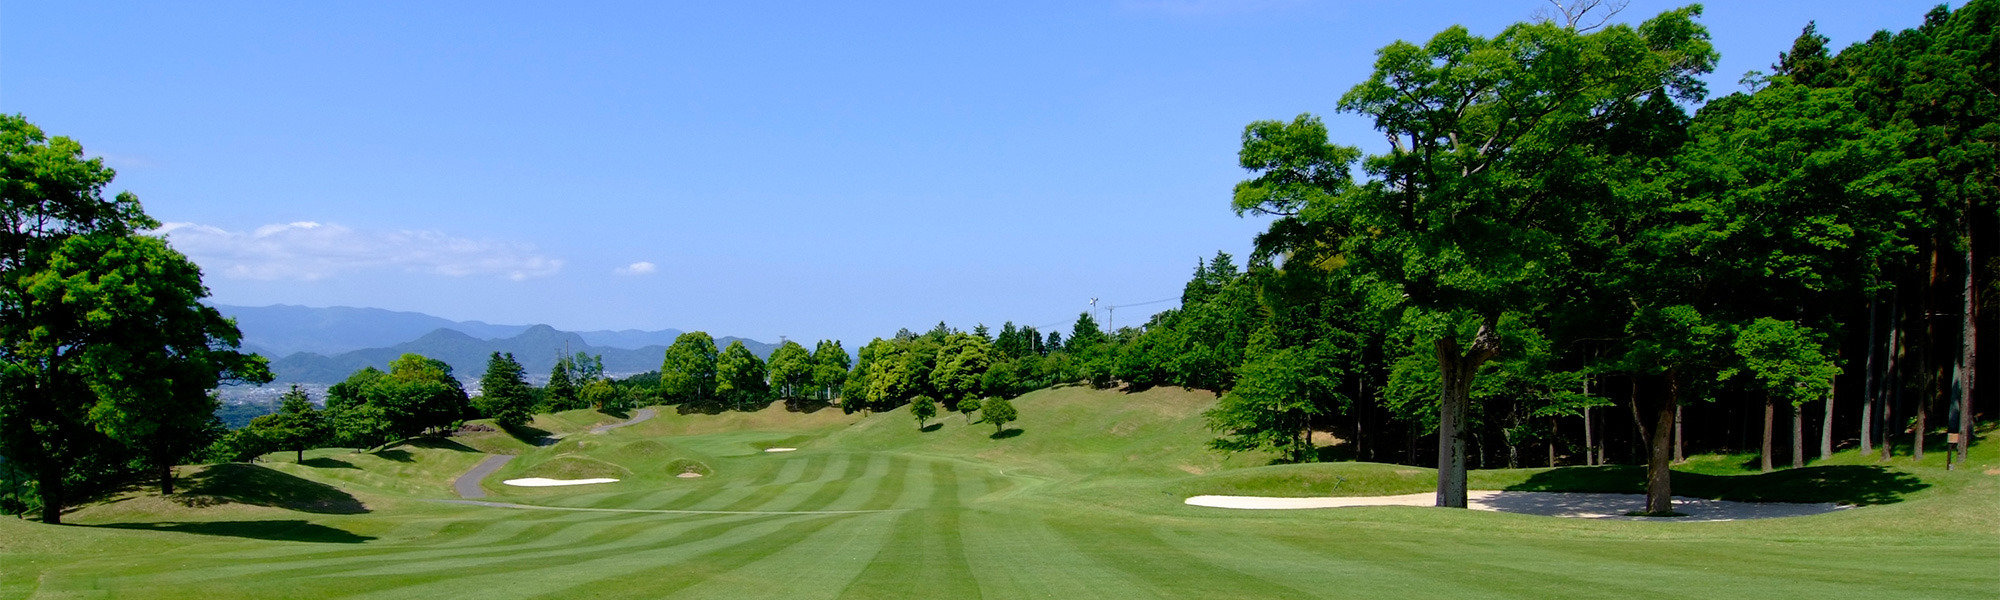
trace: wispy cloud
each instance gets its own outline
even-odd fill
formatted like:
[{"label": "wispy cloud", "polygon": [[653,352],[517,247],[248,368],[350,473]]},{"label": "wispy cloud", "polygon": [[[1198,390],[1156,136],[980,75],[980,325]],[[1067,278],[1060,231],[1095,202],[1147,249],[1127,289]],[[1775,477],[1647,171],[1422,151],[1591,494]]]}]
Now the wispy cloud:
[{"label": "wispy cloud", "polygon": [[614,274],[625,275],[645,275],[657,272],[657,266],[653,263],[645,261],[639,261],[626,266],[614,269]]},{"label": "wispy cloud", "polygon": [[1291,8],[1306,5],[1308,0],[1127,0],[1121,4],[1129,10],[1166,13],[1177,16],[1203,16]]},{"label": "wispy cloud", "polygon": [[458,277],[496,275],[517,281],[554,274],[563,266],[563,260],[542,256],[526,245],[454,237],[438,231],[410,230],[358,230],[335,224],[306,221],[267,225],[245,233],[194,223],[167,223],[156,232],[211,273],[233,278],[260,280],[320,280],[351,273],[390,269]]}]

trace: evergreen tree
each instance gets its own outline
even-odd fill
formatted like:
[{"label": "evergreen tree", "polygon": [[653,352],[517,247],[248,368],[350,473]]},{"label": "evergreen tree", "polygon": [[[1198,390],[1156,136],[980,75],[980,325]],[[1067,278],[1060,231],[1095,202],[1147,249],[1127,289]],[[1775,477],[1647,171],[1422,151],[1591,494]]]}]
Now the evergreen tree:
[{"label": "evergreen tree", "polygon": [[473,405],[481,415],[494,419],[503,428],[517,428],[526,424],[531,417],[535,399],[531,389],[525,380],[524,369],[511,353],[492,352],[481,379],[482,396],[473,400]]},{"label": "evergreen tree", "polygon": [[572,377],[576,370],[570,357],[565,356],[558,358],[550,373],[548,382],[544,387],[543,402],[547,405],[550,412],[579,409],[578,382]]}]

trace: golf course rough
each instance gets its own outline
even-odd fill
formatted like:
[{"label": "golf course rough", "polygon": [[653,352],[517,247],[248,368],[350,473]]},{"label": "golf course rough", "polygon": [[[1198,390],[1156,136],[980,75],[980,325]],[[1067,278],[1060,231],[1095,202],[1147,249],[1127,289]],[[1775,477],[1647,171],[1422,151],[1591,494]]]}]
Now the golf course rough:
[{"label": "golf course rough", "polygon": [[[608,464],[625,474],[617,483],[537,488],[491,485],[486,501],[458,501],[450,483],[484,458],[471,447],[446,443],[403,445],[370,455],[328,448],[225,470],[183,467],[188,492],[166,500],[145,489],[80,508],[66,527],[0,518],[0,598],[861,598],[1742,597],[1801,598],[1848,597],[1990,598],[2000,584],[2000,477],[1993,443],[1974,447],[1974,468],[1945,472],[1941,464],[1881,466],[1844,454],[1829,463],[1892,474],[1901,487],[1868,506],[1808,517],[1701,523],[1564,519],[1492,512],[1384,507],[1278,511],[1225,510],[1184,505],[1193,485],[1246,490],[1301,479],[1307,472],[1265,466],[1271,457],[1208,453],[1200,412],[1214,403],[1214,395],[1168,388],[1131,394],[1064,387],[1018,398],[1020,434],[995,440],[990,426],[950,423],[932,432],[917,432],[906,415],[843,415],[837,410],[679,415],[669,407],[650,420],[596,434],[585,447],[525,447],[493,476],[505,481],[565,455],[576,469]],[[1384,493],[1410,493],[1423,476],[1397,473],[1415,467],[1352,464],[1316,465],[1349,489],[1376,480]],[[1478,481],[1551,482],[1548,470],[1480,472]],[[711,467],[707,477],[679,478],[675,460]],[[1274,478],[1215,479],[1248,469],[1273,469]],[[764,453],[766,447],[799,447],[797,452]]]}]

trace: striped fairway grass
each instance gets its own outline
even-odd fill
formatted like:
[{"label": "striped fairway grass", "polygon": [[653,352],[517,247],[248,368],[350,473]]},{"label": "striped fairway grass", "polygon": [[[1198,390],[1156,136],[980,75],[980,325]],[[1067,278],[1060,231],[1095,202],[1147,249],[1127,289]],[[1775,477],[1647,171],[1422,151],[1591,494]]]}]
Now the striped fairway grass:
[{"label": "striped fairway grass", "polygon": [[[1813,517],[1722,523],[1608,522],[1401,507],[1297,511],[1234,511],[1184,506],[1185,495],[1211,489],[1287,489],[1332,480],[1396,491],[1425,476],[1375,464],[1316,466],[1310,471],[1257,466],[1269,457],[1221,457],[1204,451],[1199,412],[1214,401],[1210,395],[1171,389],[1129,394],[1069,388],[1024,395],[1020,436],[993,440],[991,428],[949,417],[942,428],[926,434],[902,411],[866,417],[823,411],[811,414],[679,415],[667,408],[653,421],[601,434],[573,434],[554,447],[516,446],[519,457],[485,483],[493,501],[532,508],[451,505],[449,481],[483,455],[445,444],[412,445],[389,455],[313,450],[303,463],[260,463],[302,491],[350,495],[366,512],[286,505],[283,496],[214,504],[131,493],[71,513],[72,527],[0,518],[0,598],[943,598],[1652,597],[1990,597],[2000,586],[2000,479],[1994,444],[1979,446],[1974,468],[1946,472],[1932,464],[1893,467],[1925,482],[1898,501]],[[496,481],[562,456],[612,463],[632,474],[616,484],[554,489],[511,488]],[[714,470],[708,477],[681,480],[666,468],[676,460],[696,460]],[[1541,471],[1484,473],[1484,481],[1521,481]],[[758,444],[799,446],[797,453],[763,453]],[[565,415],[566,426],[595,423],[589,415]]]}]

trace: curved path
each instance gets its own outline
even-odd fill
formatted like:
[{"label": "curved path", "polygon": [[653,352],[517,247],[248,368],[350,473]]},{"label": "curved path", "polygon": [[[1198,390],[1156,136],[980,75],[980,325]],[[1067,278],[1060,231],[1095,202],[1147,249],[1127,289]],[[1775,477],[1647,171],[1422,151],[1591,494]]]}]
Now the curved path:
[{"label": "curved path", "polygon": [[[454,481],[453,486],[460,498],[474,499],[487,497],[480,483],[514,458],[514,455],[490,455]],[[639,423],[654,418],[658,414],[654,409],[647,408],[636,410],[631,418],[621,422],[593,427],[588,431],[594,434],[601,434],[613,429]],[[537,445],[544,446],[551,445],[562,436],[550,436],[538,441]]]},{"label": "curved path", "polygon": [[[1814,515],[1842,510],[1850,507],[1831,503],[1756,503],[1681,497],[1674,497],[1675,510],[1688,516],[1667,518],[1630,516],[1626,513],[1645,507],[1645,496],[1632,494],[1504,491],[1470,491],[1468,495],[1468,509],[1575,518],[1648,520],[1683,522],[1725,521]],[[1432,506],[1436,499],[1432,492],[1405,495],[1362,497],[1305,497],[1196,496],[1186,499],[1186,505],[1241,509],[1298,509],[1367,506]]]},{"label": "curved path", "polygon": [[482,480],[495,472],[516,456],[513,455],[490,455],[454,481],[453,486],[459,496],[463,498],[482,498],[486,496],[481,484]]},{"label": "curved path", "polygon": [[620,422],[592,427],[589,431],[594,434],[601,434],[617,428],[633,425],[650,419],[656,416],[656,410],[649,408],[643,408],[634,412],[630,419]]}]

